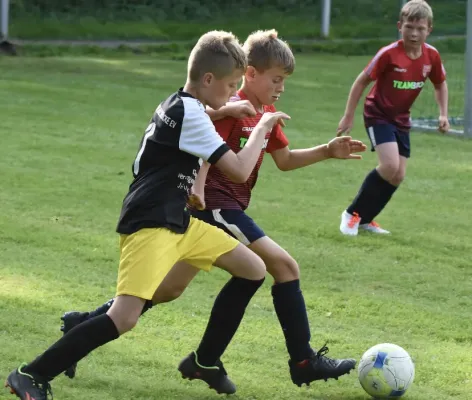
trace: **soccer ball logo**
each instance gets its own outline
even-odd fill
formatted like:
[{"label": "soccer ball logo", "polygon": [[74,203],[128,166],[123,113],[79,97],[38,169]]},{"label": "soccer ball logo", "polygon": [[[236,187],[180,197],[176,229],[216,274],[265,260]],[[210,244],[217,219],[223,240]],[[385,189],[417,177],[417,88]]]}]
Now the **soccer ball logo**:
[{"label": "soccer ball logo", "polygon": [[402,347],[388,343],[383,343],[375,346],[366,351],[359,362],[358,371],[358,377],[362,386],[367,393],[377,399],[390,399],[402,397],[413,381],[415,372],[414,364],[409,354]]}]

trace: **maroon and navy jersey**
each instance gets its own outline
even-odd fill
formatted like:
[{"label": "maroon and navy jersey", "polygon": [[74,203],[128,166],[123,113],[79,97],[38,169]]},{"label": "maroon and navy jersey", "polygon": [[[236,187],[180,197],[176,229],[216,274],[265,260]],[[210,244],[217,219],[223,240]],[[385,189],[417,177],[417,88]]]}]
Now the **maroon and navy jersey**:
[{"label": "maroon and navy jersey", "polygon": [[366,126],[389,123],[393,124],[403,131],[410,131],[410,109],[424,85],[427,78],[434,84],[440,84],[446,80],[446,74],[439,53],[432,45],[424,44],[422,48],[422,54],[419,58],[414,60],[408,57],[405,51],[403,41],[400,40],[380,49],[364,70],[375,83],[366,97],[364,108],[364,118]]},{"label": "maroon and navy jersey", "polygon": [[[258,177],[258,173],[265,153],[270,153],[276,150],[284,148],[288,145],[288,140],[278,123],[272,130],[267,132],[262,150],[255,167],[245,183],[234,183],[228,178],[215,166],[211,166],[209,170],[205,186],[205,201],[207,209],[240,209],[244,210],[248,207],[251,196],[251,191],[255,185]],[[237,153],[244,147],[251,133],[263,115],[259,112],[256,116],[239,119],[228,117],[214,122],[216,130],[222,138],[233,151]],[[233,101],[247,99],[244,93],[240,90]],[[274,105],[264,106],[264,112],[276,112]]]}]

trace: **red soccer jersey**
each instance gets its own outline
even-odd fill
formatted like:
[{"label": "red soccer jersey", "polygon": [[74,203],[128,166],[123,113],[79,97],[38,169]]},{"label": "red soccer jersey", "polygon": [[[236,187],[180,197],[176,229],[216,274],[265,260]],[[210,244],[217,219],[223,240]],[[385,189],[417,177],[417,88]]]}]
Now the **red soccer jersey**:
[{"label": "red soccer jersey", "polygon": [[417,59],[413,60],[406,55],[402,39],[381,49],[370,62],[364,70],[375,83],[366,97],[364,108],[364,118],[366,125],[391,123],[395,125],[402,131],[410,131],[410,109],[425,83],[428,77],[435,84],[441,84],[446,78],[446,73],[437,50],[432,45],[424,44],[422,48],[422,55]]},{"label": "red soccer jersey", "polygon": [[[286,147],[289,142],[278,123],[271,131],[267,132],[264,144],[258,160],[254,169],[245,183],[238,184],[231,181],[215,166],[210,167],[207,178],[205,188],[205,201],[207,209],[240,209],[245,210],[248,206],[250,201],[252,188],[255,186],[258,176],[258,172],[263,160],[264,154]],[[245,145],[252,131],[262,117],[260,112],[256,116],[239,119],[229,117],[213,122],[217,131],[235,153],[239,152]],[[240,90],[233,101],[247,99],[244,93]],[[264,112],[275,112],[275,107],[271,105],[269,106],[264,106]]]}]

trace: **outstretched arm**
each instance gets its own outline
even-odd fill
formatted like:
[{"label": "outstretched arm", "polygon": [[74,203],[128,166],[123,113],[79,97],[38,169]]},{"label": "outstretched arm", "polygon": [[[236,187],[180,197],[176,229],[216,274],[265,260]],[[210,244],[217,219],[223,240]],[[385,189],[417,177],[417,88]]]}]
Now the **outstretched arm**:
[{"label": "outstretched arm", "polygon": [[333,139],[327,144],[320,145],[312,148],[291,150],[287,146],[281,149],[273,151],[271,154],[278,168],[283,171],[288,171],[308,166],[331,158],[346,159],[361,159],[362,157],[356,153],[362,152],[366,150],[366,146],[361,141],[353,140],[348,136],[338,137]]}]

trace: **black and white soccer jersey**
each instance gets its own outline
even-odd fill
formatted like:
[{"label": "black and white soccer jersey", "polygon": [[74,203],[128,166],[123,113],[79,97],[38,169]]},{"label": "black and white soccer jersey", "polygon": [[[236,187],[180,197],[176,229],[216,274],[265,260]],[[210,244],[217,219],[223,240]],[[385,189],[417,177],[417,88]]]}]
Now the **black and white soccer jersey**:
[{"label": "black and white soccer jersey", "polygon": [[158,106],[144,134],[139,150],[132,166],[132,170],[134,179],[124,200],[117,228],[118,233],[131,234],[143,228],[165,227],[177,233],[184,233],[189,225],[190,215],[186,205],[190,191],[200,167],[202,159],[214,164],[230,149],[216,131],[201,102],[181,89],[169,97]]}]

